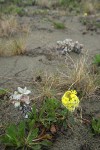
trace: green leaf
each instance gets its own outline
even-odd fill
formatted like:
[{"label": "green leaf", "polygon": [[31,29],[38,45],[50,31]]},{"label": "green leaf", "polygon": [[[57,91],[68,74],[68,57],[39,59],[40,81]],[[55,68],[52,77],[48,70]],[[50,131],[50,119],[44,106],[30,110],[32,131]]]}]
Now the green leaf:
[{"label": "green leaf", "polygon": [[32,130],[34,131],[30,131],[28,137],[28,142],[31,143],[32,141],[33,140],[38,137],[38,133],[39,129],[37,128],[35,129]]},{"label": "green leaf", "polygon": [[14,145],[11,139],[8,139],[10,138],[6,135],[0,137],[0,142],[8,146],[14,146]]},{"label": "green leaf", "polygon": [[18,135],[20,139],[24,138],[25,136],[25,126],[26,128],[25,123],[24,121],[21,121],[18,127]]},{"label": "green leaf", "polygon": [[10,138],[9,139],[9,142],[12,142],[13,145],[19,147],[20,147],[21,144],[18,136],[18,130],[16,126],[16,125],[13,124],[9,126],[6,131],[6,137]]},{"label": "green leaf", "polygon": [[17,148],[20,147],[21,143],[21,141],[19,139],[18,135],[18,131],[16,125],[13,124],[9,126],[6,130],[6,131],[5,135],[1,137],[1,141],[8,146],[16,146]]},{"label": "green leaf", "polygon": [[94,60],[94,64],[100,65],[100,54],[96,54]]},{"label": "green leaf", "polygon": [[28,122],[29,126],[30,131],[34,126],[35,124],[35,122],[34,118],[33,120],[31,120]]},{"label": "green leaf", "polygon": [[30,112],[29,115],[29,119],[35,119],[33,120],[38,121],[38,117],[37,110],[35,105],[33,105],[32,110],[31,114]]},{"label": "green leaf", "polygon": [[[61,105],[60,101],[59,101],[55,99],[51,99],[53,98],[49,99],[51,98],[47,99],[43,102],[43,104],[39,114],[39,119],[42,124],[46,127],[47,127],[51,126],[49,125],[55,122],[57,122],[57,118],[58,120],[56,113],[60,112],[60,109]],[[59,114],[60,116],[60,113]]]},{"label": "green leaf", "polygon": [[6,90],[0,88],[0,96],[1,96],[7,93]]},{"label": "green leaf", "polygon": [[41,145],[46,146],[47,146],[47,147],[52,145],[52,141],[51,143],[49,140],[45,140],[41,142]]},{"label": "green leaf", "polygon": [[92,127],[94,131],[95,134],[100,134],[100,119],[93,119],[92,122]]},{"label": "green leaf", "polygon": [[9,126],[6,131],[6,135],[10,136],[8,137],[11,138],[9,137],[13,138],[16,138],[18,131],[17,132],[17,127],[13,124]]},{"label": "green leaf", "polygon": [[32,150],[41,150],[41,146],[38,144],[39,145],[35,145],[31,146]]}]

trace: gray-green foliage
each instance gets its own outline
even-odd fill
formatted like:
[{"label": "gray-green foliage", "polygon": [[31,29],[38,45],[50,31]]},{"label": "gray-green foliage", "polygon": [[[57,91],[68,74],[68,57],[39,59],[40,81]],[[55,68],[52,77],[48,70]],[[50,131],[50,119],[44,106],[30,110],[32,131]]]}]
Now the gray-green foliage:
[{"label": "gray-green foliage", "polygon": [[8,90],[0,88],[0,96],[4,95],[8,92],[6,91]]},{"label": "gray-green foliage", "polygon": [[96,65],[100,66],[100,54],[96,54],[94,60],[94,64],[98,64]]},{"label": "gray-green foliage", "polygon": [[92,122],[92,128],[94,133],[96,134],[100,134],[100,118],[96,119],[93,119]]},{"label": "gray-green foliage", "polygon": [[28,127],[27,122],[24,121],[20,122],[21,123],[17,126],[14,124],[10,125],[6,130],[5,135],[1,136],[1,142],[5,144],[6,146],[11,148],[12,147],[14,149],[20,149],[18,148],[29,150],[29,149],[32,150],[30,149],[35,150],[41,150],[42,146],[47,146],[51,145],[51,142],[46,139],[42,141],[39,141],[38,137],[39,135],[39,128],[35,127],[35,120],[33,120],[31,121],[29,126]]},{"label": "gray-green foliage", "polygon": [[53,22],[55,28],[58,29],[65,29],[66,28],[64,23],[58,22]]}]

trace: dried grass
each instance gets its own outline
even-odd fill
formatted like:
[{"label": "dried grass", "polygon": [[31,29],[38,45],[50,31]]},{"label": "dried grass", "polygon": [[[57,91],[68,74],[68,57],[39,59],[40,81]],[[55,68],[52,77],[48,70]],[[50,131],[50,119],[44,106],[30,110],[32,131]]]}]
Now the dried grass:
[{"label": "dried grass", "polygon": [[0,56],[10,56],[24,54],[26,50],[26,39],[21,37],[20,38],[5,40],[1,40],[0,43]]},{"label": "dried grass", "polygon": [[36,4],[37,2],[37,6],[38,5],[41,7],[45,8],[49,8],[54,7],[55,9],[58,5],[59,7],[59,0],[37,0]]},{"label": "dried grass", "polygon": [[46,0],[40,0],[42,1],[38,0],[37,1],[37,5],[38,5],[44,8],[44,7],[49,8],[51,3],[50,1]]},{"label": "dried grass", "polygon": [[88,15],[94,14],[96,10],[95,11],[95,6],[93,2],[91,1],[83,1],[82,3],[82,7],[84,12],[90,14]]},{"label": "dried grass", "polygon": [[41,79],[41,82],[35,81],[35,86],[36,86],[38,91],[37,92],[40,98],[41,97],[55,97],[55,96],[57,93],[57,86],[59,82],[59,77],[57,75],[49,74],[46,72],[45,73],[41,73],[40,78],[41,76],[42,81]]},{"label": "dried grass", "polygon": [[76,89],[81,96],[81,97],[87,95],[89,95],[95,91],[97,87],[95,84],[96,78],[97,80],[97,75],[93,73],[91,73],[90,67],[89,65],[88,58],[85,57],[87,56],[83,56],[83,57],[79,59],[76,63],[71,59],[73,66],[72,64],[72,68],[71,68],[67,66],[66,71],[68,72],[67,76],[64,72],[63,82],[65,85],[65,83],[70,87],[67,89]]},{"label": "dried grass", "polygon": [[95,83],[97,79],[97,75],[92,73],[91,74],[90,68],[91,67],[87,66],[87,61],[86,57],[83,56],[80,60],[77,61],[77,63],[73,63],[75,62],[70,58],[72,63],[72,66],[65,64],[66,66],[66,70],[65,68],[64,72],[59,72],[59,73],[55,75],[44,73],[46,74],[42,75],[43,77],[43,78],[42,82],[36,82],[39,97],[55,97],[63,95],[64,92],[68,90],[75,89],[78,93],[80,98],[84,98],[82,97],[93,94],[97,87]]},{"label": "dried grass", "polygon": [[2,36],[8,37],[13,36],[20,33],[20,32],[23,33],[21,32],[25,33],[29,33],[30,29],[29,25],[25,24],[21,25],[18,21],[16,17],[11,15],[7,16],[3,16],[5,15],[1,16],[0,21],[0,37],[4,37]]}]

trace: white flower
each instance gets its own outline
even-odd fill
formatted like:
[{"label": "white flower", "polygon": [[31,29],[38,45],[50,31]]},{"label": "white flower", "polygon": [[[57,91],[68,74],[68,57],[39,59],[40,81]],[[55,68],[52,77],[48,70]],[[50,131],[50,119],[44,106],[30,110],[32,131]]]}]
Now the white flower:
[{"label": "white flower", "polygon": [[28,117],[27,113],[24,118],[27,119]]},{"label": "white flower", "polygon": [[21,98],[21,102],[28,104],[30,104],[30,101],[29,96],[25,95],[24,94]]},{"label": "white flower", "polygon": [[18,88],[18,92],[22,94],[23,95],[27,95],[31,93],[31,91],[26,89],[28,88],[26,87],[23,89],[19,87]]},{"label": "white flower", "polygon": [[22,94],[18,94],[18,92],[16,90],[13,95],[10,96],[10,99],[13,100],[20,100],[22,96]]},{"label": "white flower", "polygon": [[19,101],[15,101],[14,104],[15,108],[20,107],[20,102]]},{"label": "white flower", "polygon": [[31,103],[30,102],[30,100],[28,94],[32,93],[31,92],[29,89],[28,91],[26,87],[23,89],[19,87],[18,86],[18,91],[15,91],[13,95],[12,93],[11,97],[10,95],[11,103],[14,104],[15,108],[20,107],[20,104],[26,103],[27,104]]}]

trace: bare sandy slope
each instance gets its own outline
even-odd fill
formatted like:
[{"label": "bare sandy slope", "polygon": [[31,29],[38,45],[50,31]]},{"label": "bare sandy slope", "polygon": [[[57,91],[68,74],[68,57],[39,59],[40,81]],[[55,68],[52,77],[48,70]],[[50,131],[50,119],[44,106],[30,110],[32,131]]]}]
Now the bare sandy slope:
[{"label": "bare sandy slope", "polygon": [[[39,16],[37,17],[27,17],[19,18],[26,22],[28,22],[31,24],[32,30],[29,34],[28,38],[27,39],[27,54],[22,56],[4,57],[0,57],[0,78],[3,77],[10,77],[10,78],[14,77],[18,78],[20,77],[29,78],[33,77],[33,75],[37,74],[42,71],[54,71],[58,68],[60,63],[62,61],[57,58],[56,60],[55,57],[51,58],[49,58],[50,48],[52,49],[52,47],[56,47],[56,44],[57,40],[63,40],[67,38],[72,38],[73,41],[78,41],[84,45],[84,49],[82,53],[87,53],[87,57],[92,58],[96,53],[100,53],[100,34],[91,31],[87,32],[88,33],[84,35],[81,33],[85,31],[85,26],[82,26],[80,22],[79,21],[78,17],[69,17],[63,16],[65,17],[59,17],[57,21],[61,20],[61,21],[65,23],[66,27],[64,30],[54,29],[52,21],[48,21],[48,18],[52,20],[55,19],[51,16],[42,17],[44,16]],[[79,59],[80,56],[76,54],[72,53],[69,55],[75,60]],[[9,81],[5,79],[0,80],[0,85],[4,86],[4,82]],[[56,52],[56,48],[54,48],[55,53]]]}]

